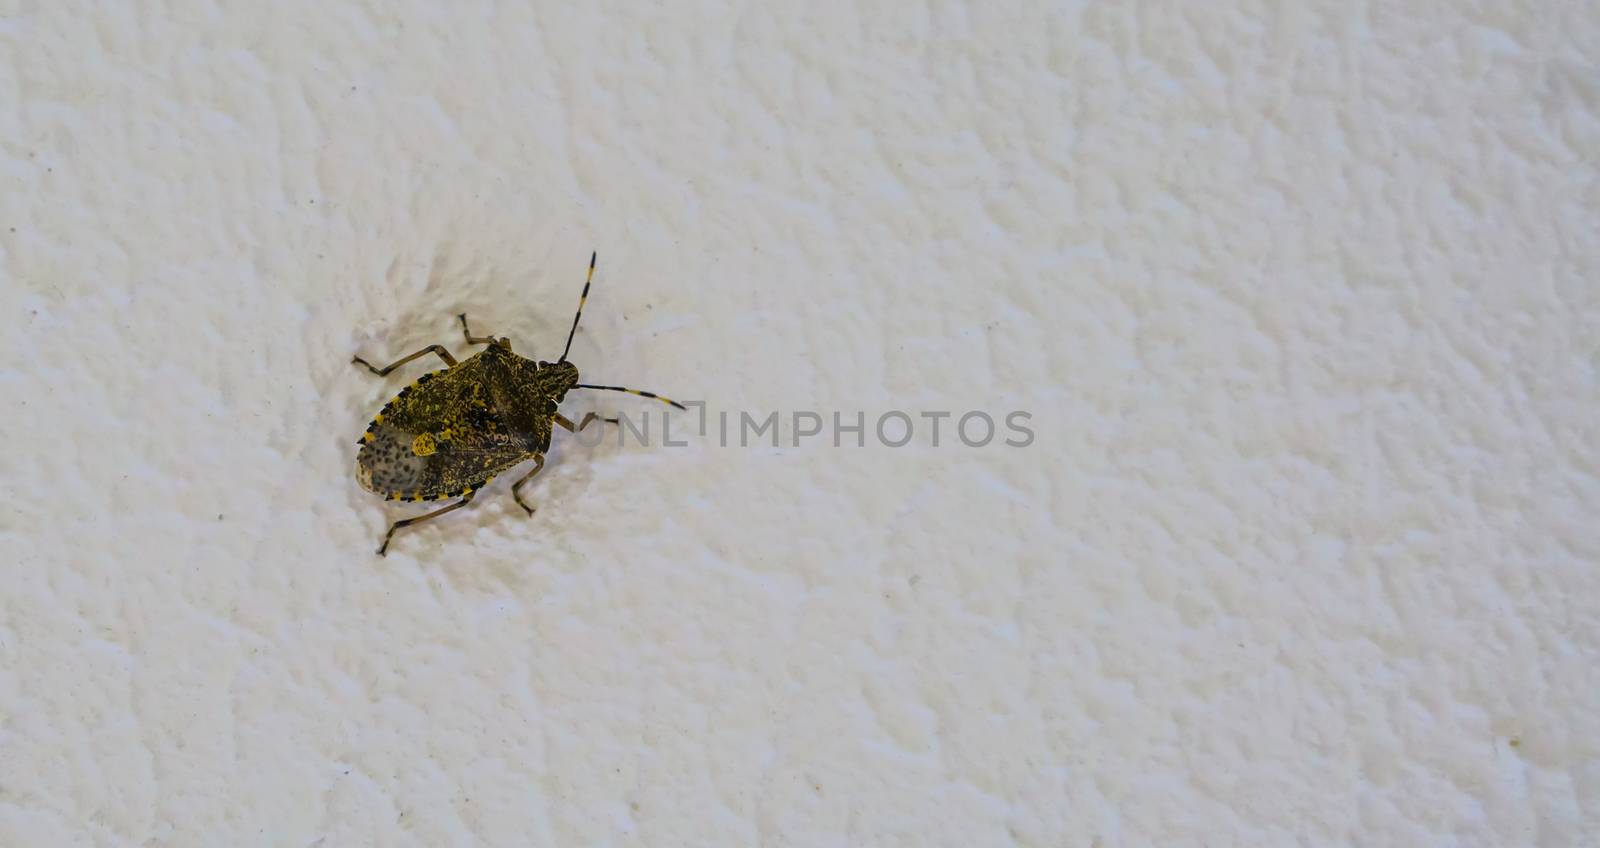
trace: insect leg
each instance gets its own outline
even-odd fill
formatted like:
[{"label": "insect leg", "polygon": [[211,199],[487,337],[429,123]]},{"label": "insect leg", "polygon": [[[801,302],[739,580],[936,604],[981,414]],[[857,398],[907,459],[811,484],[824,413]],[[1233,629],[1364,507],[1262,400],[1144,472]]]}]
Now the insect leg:
[{"label": "insect leg", "polygon": [[436,344],[427,347],[392,363],[384,368],[380,369],[358,356],[352,358],[352,363],[364,366],[377,375],[385,376],[399,366],[430,353],[435,353],[451,367],[455,366],[457,362],[445,348]]},{"label": "insect leg", "polygon": [[542,469],[544,464],[544,458],[542,454],[534,454],[535,465],[529,472],[513,484],[512,489],[513,496],[517,503],[527,512],[530,517],[534,514],[535,510],[524,502],[520,494],[520,488]]},{"label": "insect leg", "polygon": [[474,336],[470,333],[465,314],[463,313],[458,315],[463,330],[463,334],[468,344],[491,344],[495,342],[494,336]]},{"label": "insect leg", "polygon": [[598,419],[607,423],[620,424],[621,418],[601,418],[597,413],[590,411],[579,424],[575,425],[568,419],[558,413],[555,416],[555,423],[574,433],[582,431],[593,421]]},{"label": "insect leg", "polygon": [[378,555],[384,556],[391,537],[400,528],[431,519],[460,508],[468,504],[472,501],[474,493],[470,492],[458,502],[434,511],[422,515],[400,520],[393,523],[386,534],[380,547],[377,551]]}]

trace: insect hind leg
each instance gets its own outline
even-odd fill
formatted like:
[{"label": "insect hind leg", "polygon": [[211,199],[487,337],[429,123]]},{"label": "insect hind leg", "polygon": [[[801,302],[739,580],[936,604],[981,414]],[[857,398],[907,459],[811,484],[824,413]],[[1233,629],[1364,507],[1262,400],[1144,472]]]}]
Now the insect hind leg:
[{"label": "insect hind leg", "polygon": [[385,376],[398,367],[411,361],[430,353],[437,354],[449,367],[454,367],[457,363],[453,356],[441,345],[434,344],[396,361],[383,368],[378,368],[359,356],[353,357],[352,364],[357,364],[365,367],[373,373],[379,376]]},{"label": "insect hind leg", "polygon": [[419,523],[442,515],[467,505],[472,502],[475,492],[469,492],[460,501],[442,508],[422,515],[396,521],[389,528],[377,552],[378,556],[385,556],[387,547],[394,533],[403,527]]}]

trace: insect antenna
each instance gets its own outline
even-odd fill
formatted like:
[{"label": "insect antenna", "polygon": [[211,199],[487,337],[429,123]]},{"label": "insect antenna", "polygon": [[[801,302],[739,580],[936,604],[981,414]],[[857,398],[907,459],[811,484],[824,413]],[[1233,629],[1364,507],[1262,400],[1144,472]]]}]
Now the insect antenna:
[{"label": "insect antenna", "polygon": [[670,399],[651,392],[616,386],[577,384],[574,388],[581,389],[618,391],[643,397],[655,399],[679,409],[684,410],[688,409],[684,405]]},{"label": "insect antenna", "polygon": [[597,258],[597,252],[592,252],[588,275],[585,282],[580,299],[563,353],[557,363],[566,361],[577,328],[580,320],[582,311],[588,295]]}]

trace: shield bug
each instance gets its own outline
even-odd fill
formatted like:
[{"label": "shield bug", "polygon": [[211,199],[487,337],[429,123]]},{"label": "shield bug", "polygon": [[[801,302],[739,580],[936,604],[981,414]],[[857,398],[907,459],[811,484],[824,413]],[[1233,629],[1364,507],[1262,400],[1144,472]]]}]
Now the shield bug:
[{"label": "shield bug", "polygon": [[486,348],[460,363],[442,345],[434,344],[379,369],[357,355],[352,361],[382,377],[414,359],[434,353],[448,368],[422,375],[383,406],[360,439],[355,471],[361,486],[390,500],[431,501],[459,498],[455,503],[422,515],[393,522],[376,553],[383,555],[392,536],[398,529],[431,519],[470,504],[475,494],[499,474],[531,458],[534,466],[511,487],[514,499],[530,516],[536,511],[523,500],[520,489],[542,469],[555,425],[576,433],[598,419],[613,424],[620,420],[589,413],[576,425],[557,411],[568,390],[579,389],[627,392],[685,409],[683,405],[654,393],[621,387],[580,383],[579,370],[567,358],[592,281],[597,256],[593,255],[564,351],[557,362],[535,361],[513,353],[510,338],[471,335],[465,314],[458,315],[466,342]]}]

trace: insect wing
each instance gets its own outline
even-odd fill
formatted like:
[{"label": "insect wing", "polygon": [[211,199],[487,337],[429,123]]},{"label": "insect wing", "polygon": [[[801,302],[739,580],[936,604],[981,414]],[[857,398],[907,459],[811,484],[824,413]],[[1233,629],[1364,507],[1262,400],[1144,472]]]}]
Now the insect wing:
[{"label": "insect wing", "polygon": [[453,368],[424,376],[390,401],[369,426],[357,459],[358,478],[365,489],[399,500],[424,500],[458,496],[482,486],[491,477],[530,456],[524,441],[506,430],[490,392],[484,387],[482,362],[476,357]]}]

